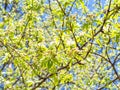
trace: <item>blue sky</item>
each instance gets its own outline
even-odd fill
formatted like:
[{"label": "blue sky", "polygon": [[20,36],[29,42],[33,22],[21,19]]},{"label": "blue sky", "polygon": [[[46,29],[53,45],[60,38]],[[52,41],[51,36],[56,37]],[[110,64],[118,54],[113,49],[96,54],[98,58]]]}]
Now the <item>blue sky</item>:
[{"label": "blue sky", "polygon": [[[89,0],[86,5],[91,12],[94,12],[95,8],[93,5],[95,2],[95,0]],[[9,4],[6,11],[9,12],[10,12],[11,9],[13,5],[11,4]],[[25,14],[21,11],[23,10],[21,8],[23,7],[19,7],[18,10],[19,14],[21,15]],[[105,0],[100,0],[102,5],[102,8],[104,8],[105,2]],[[102,48],[101,47],[99,51],[98,49],[98,53],[102,52]],[[66,90],[64,86],[63,87],[62,85],[61,90]],[[43,15],[43,19],[44,21],[47,16],[46,14],[44,17]],[[72,10],[73,13],[78,11],[75,9]],[[3,84],[0,84],[0,87],[3,87]],[[4,19],[0,18],[0,22]],[[102,90],[106,90],[108,89],[104,89]],[[4,8],[4,3],[3,6]],[[119,20],[120,22],[120,19]],[[115,46],[116,48],[116,45]],[[114,57],[113,56],[113,58],[114,58]],[[116,81],[116,83],[117,83],[117,82]],[[69,90],[69,89],[68,88],[68,90]]]}]

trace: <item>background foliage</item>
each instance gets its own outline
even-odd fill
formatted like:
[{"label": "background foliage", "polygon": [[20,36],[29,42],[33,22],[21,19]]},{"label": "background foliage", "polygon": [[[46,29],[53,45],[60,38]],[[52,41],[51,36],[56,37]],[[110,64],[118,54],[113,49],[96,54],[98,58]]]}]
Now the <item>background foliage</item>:
[{"label": "background foliage", "polygon": [[1,88],[8,90],[59,90],[57,89],[66,90],[83,90],[120,90],[120,54],[120,13],[120,0],[2,0],[0,3],[0,78]]}]

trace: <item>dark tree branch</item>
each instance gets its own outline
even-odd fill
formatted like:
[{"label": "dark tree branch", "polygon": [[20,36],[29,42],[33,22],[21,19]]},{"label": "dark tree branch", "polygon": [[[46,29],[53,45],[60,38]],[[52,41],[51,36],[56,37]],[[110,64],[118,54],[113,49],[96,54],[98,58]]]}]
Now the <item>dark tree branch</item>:
[{"label": "dark tree branch", "polygon": [[57,26],[55,22],[53,12],[52,14],[51,2],[52,1],[48,0],[49,2],[49,9],[51,13],[53,22],[55,26],[56,29],[57,27]]},{"label": "dark tree branch", "polygon": [[61,10],[66,17],[66,14],[64,8],[63,10],[61,3],[57,0],[56,0]]},{"label": "dark tree branch", "polygon": [[[101,26],[99,30],[100,31],[98,31],[92,36],[94,37],[98,35],[99,33],[103,32],[103,28],[105,24],[108,19],[108,15],[110,11],[110,8],[112,0],[110,0],[109,5],[107,10],[106,17],[105,17]],[[92,40],[93,39],[90,39],[82,45],[80,49],[80,50],[84,48],[88,43],[88,42]]]},{"label": "dark tree branch", "polygon": [[113,80],[106,84],[102,87],[96,90],[101,90],[105,88],[107,86],[114,82],[118,79],[118,77],[114,79]]},{"label": "dark tree branch", "polygon": [[68,15],[69,16],[75,3],[77,0],[74,0],[74,1],[71,6],[69,10]]}]

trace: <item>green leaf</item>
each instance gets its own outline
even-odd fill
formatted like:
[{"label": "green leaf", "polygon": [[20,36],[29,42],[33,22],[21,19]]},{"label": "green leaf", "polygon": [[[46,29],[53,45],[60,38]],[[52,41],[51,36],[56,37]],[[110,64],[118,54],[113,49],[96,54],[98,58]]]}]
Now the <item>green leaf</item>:
[{"label": "green leaf", "polygon": [[53,64],[53,61],[52,60],[48,60],[48,64],[47,65],[49,70],[52,66]]}]

